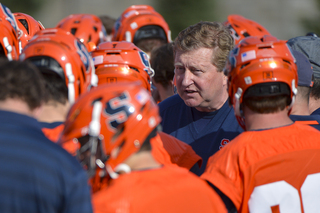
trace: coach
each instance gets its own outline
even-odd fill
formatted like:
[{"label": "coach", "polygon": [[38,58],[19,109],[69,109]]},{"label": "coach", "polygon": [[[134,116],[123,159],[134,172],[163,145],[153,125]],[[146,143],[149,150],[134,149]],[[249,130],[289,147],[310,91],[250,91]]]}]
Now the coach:
[{"label": "coach", "polygon": [[162,121],[163,131],[179,139],[192,146],[196,153],[203,158],[203,163],[200,169],[193,168],[192,171],[199,175],[204,171],[206,164],[208,158],[220,149],[241,132],[243,131],[236,120],[233,109],[228,105],[227,78],[223,71],[229,52],[234,47],[234,41],[228,29],[218,22],[200,22],[191,26],[180,32],[174,42],[175,70],[175,80],[178,94],[168,98],[159,104]]}]

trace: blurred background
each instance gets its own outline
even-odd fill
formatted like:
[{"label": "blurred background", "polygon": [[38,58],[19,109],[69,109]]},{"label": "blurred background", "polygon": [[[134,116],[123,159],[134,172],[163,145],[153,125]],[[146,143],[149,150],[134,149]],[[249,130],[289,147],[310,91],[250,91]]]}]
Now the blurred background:
[{"label": "blurred background", "polygon": [[308,32],[314,32],[320,35],[320,0],[222,0],[3,0],[0,2],[9,7],[12,12],[21,12],[26,13],[41,21],[45,28],[55,27],[60,20],[70,14],[77,13],[89,13],[97,15],[108,15],[114,18],[118,18],[122,12],[131,5],[136,4],[147,4],[153,6],[167,21],[172,32],[172,39],[174,39],[179,32],[188,26],[196,23],[200,21],[215,21],[224,22],[229,14],[238,14],[255,21],[259,23],[263,26],[273,35],[281,39],[286,40],[293,37],[305,35]]}]

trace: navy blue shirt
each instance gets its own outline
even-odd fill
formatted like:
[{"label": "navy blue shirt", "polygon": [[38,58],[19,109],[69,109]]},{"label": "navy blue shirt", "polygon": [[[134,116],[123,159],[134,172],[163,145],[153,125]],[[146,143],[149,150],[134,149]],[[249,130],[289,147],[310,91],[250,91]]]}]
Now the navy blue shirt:
[{"label": "navy blue shirt", "polygon": [[35,119],[25,115],[0,110],[0,164],[0,212],[42,212],[51,213],[62,212],[67,213],[92,212],[91,197],[86,173],[77,160],[66,151],[58,145],[47,139],[43,133],[39,124]]},{"label": "navy blue shirt", "polygon": [[[319,130],[320,130],[320,115],[318,114],[314,114],[310,115],[289,115],[290,119],[293,121],[306,121],[306,125],[307,124],[315,128]],[[315,121],[319,124],[313,124],[311,123],[309,124],[308,121],[311,122]]]},{"label": "navy blue shirt", "polygon": [[208,158],[220,149],[243,131],[236,119],[233,108],[228,106],[228,100],[219,110],[212,112],[200,112],[194,108],[187,106],[177,93],[176,95],[170,97],[159,103],[160,114],[162,118],[162,122],[163,132],[171,135],[190,145],[194,150],[203,160],[203,164],[199,171],[195,172],[198,176],[203,173],[207,163]]},{"label": "navy blue shirt", "polygon": [[320,108],[316,109],[313,113],[312,111],[311,115],[320,115]]}]

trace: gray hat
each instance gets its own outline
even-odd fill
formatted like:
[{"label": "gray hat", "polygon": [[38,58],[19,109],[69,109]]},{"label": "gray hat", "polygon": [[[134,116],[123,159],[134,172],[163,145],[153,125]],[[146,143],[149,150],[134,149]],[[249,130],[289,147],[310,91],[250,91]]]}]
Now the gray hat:
[{"label": "gray hat", "polygon": [[294,50],[296,50],[304,54],[309,60],[311,64],[315,78],[320,78],[320,39],[319,37],[309,36],[301,36],[293,38],[292,38],[287,41],[287,44]]},{"label": "gray hat", "polygon": [[307,57],[302,53],[298,51],[294,50],[292,50],[292,52],[296,60],[297,69],[298,77],[298,86],[312,87],[313,85],[313,72],[312,67]]}]

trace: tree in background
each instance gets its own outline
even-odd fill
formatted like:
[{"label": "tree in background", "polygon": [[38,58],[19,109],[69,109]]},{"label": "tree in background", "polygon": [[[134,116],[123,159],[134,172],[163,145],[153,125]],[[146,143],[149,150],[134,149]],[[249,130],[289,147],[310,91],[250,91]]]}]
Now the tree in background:
[{"label": "tree in background", "polygon": [[180,31],[186,28],[191,25],[198,23],[200,21],[216,21],[217,19],[214,12],[215,1],[211,0],[158,0],[154,8],[164,17],[168,24],[172,33],[173,41]]},{"label": "tree in background", "polygon": [[[320,16],[319,14],[314,18],[303,18],[301,21],[303,27],[305,28],[306,32],[311,32],[316,33],[319,37],[320,35]],[[320,0],[315,0],[315,3],[317,7],[318,11],[320,11]]]},{"label": "tree in background", "polygon": [[39,10],[44,2],[46,1],[42,0],[1,0],[1,3],[10,9],[12,13],[16,12],[20,12],[25,13],[29,15],[33,16],[33,14]]}]

